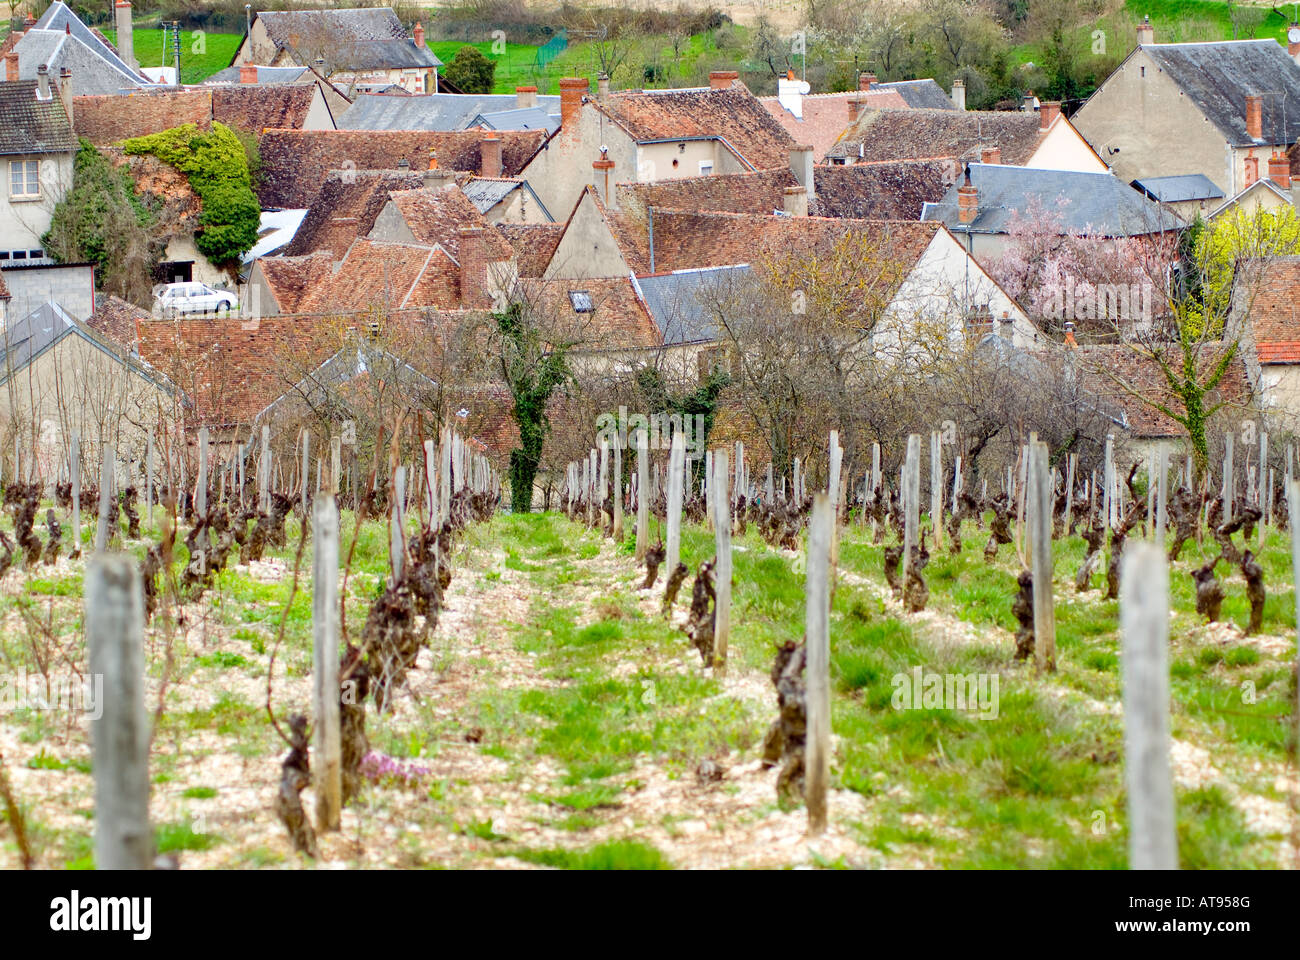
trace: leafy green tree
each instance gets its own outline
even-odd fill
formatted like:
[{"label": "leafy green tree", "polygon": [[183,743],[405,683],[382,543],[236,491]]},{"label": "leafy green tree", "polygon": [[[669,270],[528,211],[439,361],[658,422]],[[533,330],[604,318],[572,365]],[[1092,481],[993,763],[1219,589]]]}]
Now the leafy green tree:
[{"label": "leafy green tree", "polygon": [[96,265],[96,284],[105,291],[138,303],[148,303],[153,268],[160,258],[163,243],[153,235],[154,215],[135,193],[133,182],[128,170],[115,168],[89,141],[81,138],[74,162],[73,187],[55,207],[49,229],[42,237],[43,248],[58,262],[91,262]]},{"label": "leafy green tree", "polygon": [[191,124],[124,141],[123,148],[127,154],[151,154],[185,174],[202,202],[199,231],[195,235],[195,244],[202,253],[217,264],[236,261],[256,243],[260,219],[260,206],[252,190],[248,153],[238,136],[228,127],[214,120],[211,131],[201,133]]},{"label": "leafy green tree", "polygon": [[513,397],[512,416],[520,432],[520,447],[510,452],[509,475],[511,490],[511,508],[513,512],[527,512],[531,510],[535,477],[540,463],[544,443],[550,428],[546,407],[553,393],[572,378],[567,358],[571,343],[551,343],[519,302],[509,304],[505,311],[493,315],[496,325],[501,376]]},{"label": "leafy green tree", "polygon": [[451,61],[444,69],[443,75],[448,81],[465,94],[489,94],[493,91],[496,63],[473,46],[467,45],[458,49]]}]

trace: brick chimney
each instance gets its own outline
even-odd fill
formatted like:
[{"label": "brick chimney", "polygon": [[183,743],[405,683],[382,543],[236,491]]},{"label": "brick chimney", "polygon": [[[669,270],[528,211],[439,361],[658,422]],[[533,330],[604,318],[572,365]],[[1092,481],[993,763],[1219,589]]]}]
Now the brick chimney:
[{"label": "brick chimney", "polygon": [[785,213],[794,216],[808,217],[809,208],[807,191],[801,186],[786,187],[783,192],[783,209]]},{"label": "brick chimney", "polygon": [[425,32],[421,22],[417,22],[413,29],[413,38],[414,44],[417,49],[423,49],[425,46]]},{"label": "brick chimney", "polygon": [[42,64],[38,67],[37,76],[38,83],[37,90],[37,97],[41,100],[47,100],[51,99],[48,68],[47,64]]},{"label": "brick chimney", "polygon": [[978,212],[978,189],[971,185],[969,167],[966,168],[964,184],[958,190],[958,218],[960,223],[969,224],[973,222]]},{"label": "brick chimney", "polygon": [[608,100],[610,93],[610,78],[606,73],[601,73],[597,79],[597,98],[600,102],[604,102]]},{"label": "brick chimney", "polygon": [[469,308],[491,306],[492,299],[487,289],[487,263],[483,229],[479,227],[460,227],[459,232],[460,297],[462,306]]},{"label": "brick chimney", "polygon": [[874,73],[864,72],[859,74],[858,83],[858,87],[859,91],[865,92],[870,90],[871,86],[877,82],[877,77]]},{"label": "brick chimney", "polygon": [[1137,43],[1140,45],[1150,45],[1155,43],[1154,36],[1154,30],[1148,14],[1137,28]]},{"label": "brick chimney", "polygon": [[138,70],[138,64],[134,58],[133,41],[133,21],[132,6],[129,0],[116,0],[114,11],[115,17],[116,45],[121,59],[133,70]]},{"label": "brick chimney", "polygon": [[258,81],[258,66],[254,64],[244,63],[239,67],[240,84],[256,84]]},{"label": "brick chimney", "polygon": [[964,111],[966,108],[966,90],[964,80],[959,79],[955,79],[952,86],[951,99],[958,110]]},{"label": "brick chimney", "polygon": [[1263,99],[1261,95],[1247,95],[1245,116],[1246,120],[1247,135],[1253,139],[1259,140],[1263,138],[1262,131],[1262,105]]},{"label": "brick chimney", "polygon": [[1289,170],[1290,165],[1288,160],[1285,156],[1275,152],[1268,161],[1268,177],[1276,186],[1288,191],[1291,187],[1291,178]]},{"label": "brick chimney", "polygon": [[15,51],[11,51],[4,56],[5,71],[4,75],[6,79],[11,81],[19,79],[19,54]]},{"label": "brick chimney", "polygon": [[480,140],[481,162],[480,175],[484,177],[500,177],[503,171],[502,154],[502,142],[498,132],[490,131],[484,134]]},{"label": "brick chimney", "polygon": [[588,80],[584,78],[561,78],[559,82],[561,102],[561,126],[571,131],[575,134],[578,123],[584,96],[589,92],[590,85]]},{"label": "brick chimney", "polygon": [[982,148],[981,153],[981,163],[985,164],[996,165],[1001,164],[1000,148],[996,146]]},{"label": "brick chimney", "polygon": [[536,86],[516,86],[516,107],[520,109],[530,109],[537,107],[537,97],[538,91]]},{"label": "brick chimney", "polygon": [[64,66],[60,71],[58,90],[66,114],[70,125],[75,129],[73,103],[73,83],[71,70]]},{"label": "brick chimney", "polygon": [[1040,131],[1047,131],[1052,125],[1060,114],[1060,108],[1061,106],[1059,101],[1051,101],[1049,102],[1042,102],[1039,109],[1040,115]]},{"label": "brick chimney", "polygon": [[711,90],[725,90],[730,89],[734,81],[738,79],[739,75],[737,71],[710,71],[709,77]]},{"label": "brick chimney", "polygon": [[848,101],[848,121],[851,125],[858,118],[860,110],[861,102],[857,97],[850,97]]},{"label": "brick chimney", "polygon": [[797,144],[789,149],[790,167],[800,186],[804,188],[810,201],[815,197],[814,162],[814,147],[806,144]]}]

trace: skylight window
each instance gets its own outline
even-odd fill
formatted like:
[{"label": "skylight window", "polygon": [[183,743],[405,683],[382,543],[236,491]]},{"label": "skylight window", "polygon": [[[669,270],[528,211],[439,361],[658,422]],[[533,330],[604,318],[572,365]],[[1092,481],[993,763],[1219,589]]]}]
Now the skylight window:
[{"label": "skylight window", "polygon": [[583,291],[573,290],[568,292],[571,304],[575,312],[582,313],[588,313],[593,312],[593,306],[591,296],[588,291]]}]

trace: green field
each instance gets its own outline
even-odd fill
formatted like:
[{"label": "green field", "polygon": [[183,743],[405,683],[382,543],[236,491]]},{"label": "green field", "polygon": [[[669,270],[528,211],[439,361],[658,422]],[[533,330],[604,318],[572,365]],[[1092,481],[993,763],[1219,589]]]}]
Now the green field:
[{"label": "green field", "polygon": [[[181,35],[181,79],[183,83],[199,83],[229,65],[243,38],[243,34],[218,33],[182,30]],[[143,67],[170,66],[174,65],[172,42],[168,36],[165,61],[163,47],[163,31],[157,28],[149,29],[138,28],[133,31],[135,59]],[[109,40],[116,43],[116,30],[103,30]]]}]

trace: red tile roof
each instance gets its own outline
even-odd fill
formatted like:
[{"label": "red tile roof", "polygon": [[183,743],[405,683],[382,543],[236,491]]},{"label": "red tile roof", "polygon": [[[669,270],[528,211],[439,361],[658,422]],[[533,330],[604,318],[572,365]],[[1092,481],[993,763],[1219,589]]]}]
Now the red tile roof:
[{"label": "red tile roof", "polygon": [[317,90],[315,83],[303,84],[244,84],[213,87],[212,92],[212,119],[257,135],[270,128],[300,129],[306,121]]},{"label": "red tile roof", "polygon": [[157,91],[141,91],[123,95],[74,96],[73,118],[75,133],[97,145],[114,144],[124,139],[153,133],[192,123],[201,131],[210,130],[212,117],[212,88]]},{"label": "red tile roof", "polygon": [[786,130],[797,143],[811,144],[814,149],[814,159],[819,163],[849,125],[849,101],[858,101],[860,109],[909,109],[909,105],[896,90],[875,90],[870,92],[860,91],[807,95],[802,97],[801,119],[781,105],[777,96],[759,97],[761,104]]},{"label": "red tile roof", "polygon": [[[481,131],[387,131],[333,130],[325,131],[271,130],[262,135],[259,142],[262,164],[262,183],[259,193],[263,207],[308,208],[331,171],[397,170],[404,159],[411,171],[419,172],[428,168],[431,150],[435,150],[440,168],[478,173],[481,167]],[[515,176],[542,143],[546,131],[499,131],[505,176]]]},{"label": "red tile roof", "polygon": [[595,105],[639,142],[698,137],[720,137],[757,170],[786,166],[789,162],[789,150],[797,143],[740,81],[733,81],[731,87],[725,90],[701,89],[617,92]]},{"label": "red tile roof", "polygon": [[422,186],[423,180],[418,172],[387,171],[357,171],[351,174],[333,173],[327,176],[294,237],[284,251],[285,256],[296,256],[318,251],[329,251],[335,260],[341,260],[355,239],[368,235],[381,211],[388,202],[390,190],[414,189]]},{"label": "red tile roof", "polygon": [[[661,334],[644,303],[637,294],[629,278],[528,280],[519,283],[524,300],[547,318],[548,329],[556,326],[567,332],[578,345],[578,349],[599,351],[658,346],[662,340]],[[587,293],[590,302],[591,312],[578,312],[570,295],[575,292]]]},{"label": "red tile roof", "polygon": [[[982,148],[998,146],[1003,164],[1022,166],[1027,163],[1046,135],[1040,128],[1038,112],[1006,111],[961,111],[930,109],[905,110],[869,110],[862,113],[856,122],[845,130],[827,156],[872,161],[950,157],[979,160]],[[1056,123],[1069,122],[1058,116]]]},{"label": "red tile roof", "polygon": [[263,277],[280,313],[297,313],[308,293],[329,281],[334,260],[334,256],[329,251],[318,251],[304,256],[289,256],[265,257],[258,260]]},{"label": "red tile roof", "polygon": [[[120,346],[130,349],[134,349],[137,338],[137,321],[150,321],[151,315],[149,311],[114,295],[99,293],[95,295],[95,310],[86,320],[87,325],[102,336]],[[0,290],[4,281],[0,278]]]},{"label": "red tile roof", "polygon": [[545,272],[566,229],[566,224],[557,223],[519,224],[515,223],[499,223],[494,227],[511,245],[517,254],[518,272],[521,278],[540,277]]},{"label": "red tile roof", "polygon": [[464,227],[477,227],[483,229],[487,260],[508,260],[515,254],[511,245],[500,232],[487,229],[489,225],[478,210],[457,185],[448,184],[438,188],[392,191],[390,196],[418,244],[439,245],[454,257],[459,258],[460,241],[459,230]]}]

